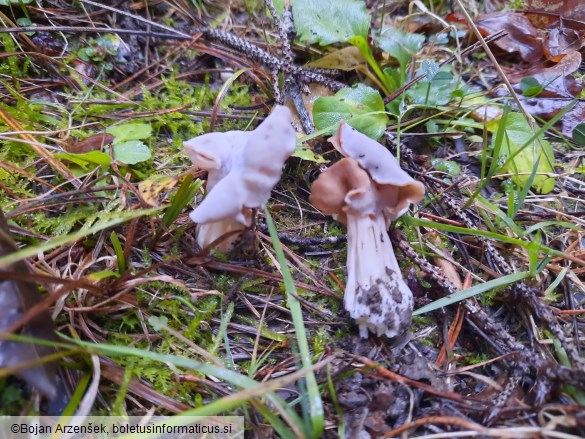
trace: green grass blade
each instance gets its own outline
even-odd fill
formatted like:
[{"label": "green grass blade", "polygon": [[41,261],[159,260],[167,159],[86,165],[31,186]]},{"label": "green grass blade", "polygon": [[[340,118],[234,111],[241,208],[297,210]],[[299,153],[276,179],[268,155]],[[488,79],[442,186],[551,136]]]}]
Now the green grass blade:
[{"label": "green grass blade", "polygon": [[[280,241],[278,237],[274,223],[268,210],[265,206],[264,210],[266,221],[283,278],[287,297],[287,303],[290,310],[295,328],[295,332],[301,356],[301,360],[304,368],[308,369],[312,367],[312,361],[304,325],[301,305],[295,296],[296,290]],[[311,412],[310,414],[312,425],[312,437],[317,438],[321,436],[324,428],[324,413],[323,406],[316,379],[314,373],[311,372],[306,375],[306,384]]]},{"label": "green grass blade", "polygon": [[203,183],[200,179],[193,183],[193,175],[187,175],[179,188],[171,200],[170,206],[168,206],[162,219],[164,226],[169,227],[174,222],[182,210],[186,207],[189,202],[193,201],[197,192]]},{"label": "green grass blade", "polygon": [[[506,243],[516,245],[527,248],[530,242],[500,234],[479,229],[472,229],[445,224],[404,215],[401,220],[408,224],[455,233],[480,236]],[[540,245],[539,250],[549,253],[551,256],[566,257],[564,253],[544,245]]]},{"label": "green grass blade", "polygon": [[556,226],[574,230],[581,230],[581,228],[575,224],[563,221],[543,221],[545,222],[540,222],[533,225],[529,227],[525,230],[525,234],[528,235],[536,231],[546,227],[552,226]]},{"label": "green grass blade", "polygon": [[486,140],[487,139],[484,135],[484,142],[482,152],[481,175],[481,179],[477,189],[476,190],[465,204],[465,207],[470,206],[473,201],[489,183],[499,167],[497,157],[499,157],[504,137],[506,134],[505,127],[507,118],[511,110],[510,106],[506,105],[499,121],[494,140],[494,146],[492,152],[492,159],[486,175],[485,171],[487,167],[487,156],[488,146]]},{"label": "green grass blade", "polygon": [[515,282],[526,278],[530,276],[530,273],[526,272],[521,272],[508,275],[465,289],[435,301],[418,309],[413,312],[413,316],[423,314],[461,301],[468,298],[496,288],[504,287]]},{"label": "green grass blade", "polygon": [[534,164],[531,174],[525,184],[518,193],[518,197],[512,205],[509,210],[509,214],[510,218],[514,219],[517,213],[524,203],[526,197],[529,191],[533,184],[534,180],[536,176],[540,161],[540,156]]},{"label": "green grass blade", "polygon": [[122,274],[126,271],[126,261],[124,255],[124,251],[122,247],[118,237],[115,231],[112,231],[110,238],[113,247],[116,255],[119,273]]},{"label": "green grass blade", "polygon": [[9,254],[0,258],[0,269],[14,263],[58,247],[66,245],[77,241],[81,239],[112,227],[142,216],[149,216],[164,209],[165,206],[148,209],[139,209],[126,212],[118,212],[119,216],[110,220],[101,222],[85,230],[82,230],[63,236],[56,237],[40,244],[30,246]]},{"label": "green grass blade", "polygon": [[499,207],[493,204],[484,198],[480,195],[477,196],[477,201],[495,215],[501,220],[512,230],[515,235],[519,237],[523,237],[525,233],[513,220],[510,216],[506,215]]},{"label": "green grass blade", "polygon": [[93,352],[114,357],[126,357],[133,356],[157,361],[163,364],[167,363],[204,374],[213,376],[243,389],[240,393],[232,394],[199,408],[187,411],[181,414],[192,416],[209,416],[223,413],[244,405],[252,398],[261,396],[267,398],[273,405],[278,406],[277,411],[284,411],[292,422],[296,425],[302,425],[302,421],[294,411],[288,408],[286,402],[272,391],[291,383],[308,373],[312,373],[312,369],[298,371],[290,375],[261,383],[226,368],[202,362],[182,356],[167,354],[162,354],[142,349],[125,346],[120,346],[103,343],[96,344],[72,339],[62,335],[69,342]]},{"label": "green grass blade", "polygon": [[84,395],[91,378],[91,373],[85,373],[80,379],[77,386],[76,386],[75,390],[63,412],[61,413],[61,417],[73,416],[75,413]]}]

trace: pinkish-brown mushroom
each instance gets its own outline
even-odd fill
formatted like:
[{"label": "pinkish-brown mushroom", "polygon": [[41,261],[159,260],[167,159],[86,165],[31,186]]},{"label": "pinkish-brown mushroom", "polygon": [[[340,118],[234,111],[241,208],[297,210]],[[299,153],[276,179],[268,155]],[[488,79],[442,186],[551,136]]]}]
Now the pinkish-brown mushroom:
[{"label": "pinkish-brown mushroom", "polygon": [[361,337],[367,337],[368,331],[393,338],[405,331],[410,324],[413,306],[413,297],[401,274],[387,231],[388,223],[406,212],[410,204],[421,200],[424,195],[424,185],[415,181],[400,168],[396,160],[386,148],[342,122],[336,134],[330,141],[347,157],[336,163],[319,176],[313,184],[310,200],[314,206],[346,225],[348,233],[347,268],[347,279],[344,300],[345,308],[358,323]]}]

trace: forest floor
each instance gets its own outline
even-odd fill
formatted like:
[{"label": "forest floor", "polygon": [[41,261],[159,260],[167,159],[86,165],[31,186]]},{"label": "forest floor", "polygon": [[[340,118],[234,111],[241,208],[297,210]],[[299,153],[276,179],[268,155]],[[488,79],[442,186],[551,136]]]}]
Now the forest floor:
[{"label": "forest floor", "polygon": [[[531,17],[496,2],[412,2],[292,0],[293,14],[283,13],[283,1],[275,1],[277,20],[261,0],[207,1],[181,0],[42,2],[0,0],[0,209],[8,223],[0,225],[0,322],[0,380],[0,415],[45,414],[156,415],[245,415],[246,437],[460,437],[585,438],[585,204],[585,112],[581,50],[585,22],[557,19],[568,11],[540,14],[531,2],[514,2],[514,7],[533,9]],[[406,283],[414,295],[414,315],[408,332],[392,339],[371,334],[366,340],[342,305],[346,279],[347,236],[345,227],[311,205],[308,198],[315,178],[342,157],[327,140],[342,119],[389,148],[406,172],[425,185],[426,197],[391,225],[389,233]],[[188,215],[205,196],[207,173],[192,166],[182,143],[204,133],[254,129],[281,102],[296,113],[297,146],[267,204],[241,242],[227,254],[197,246],[196,227]],[[45,347],[31,351],[22,337],[48,338],[53,320],[57,335]]]}]

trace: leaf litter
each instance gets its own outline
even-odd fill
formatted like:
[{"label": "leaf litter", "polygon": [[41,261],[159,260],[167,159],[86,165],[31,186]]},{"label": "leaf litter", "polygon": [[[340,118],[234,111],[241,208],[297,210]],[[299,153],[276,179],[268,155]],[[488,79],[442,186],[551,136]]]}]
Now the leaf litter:
[{"label": "leaf litter", "polygon": [[[582,437],[585,372],[582,350],[585,283],[582,196],[584,188],[582,79],[579,70],[584,31],[566,9],[542,10],[564,18],[537,23],[537,2],[525,3],[530,11],[482,11],[483,5],[465,2],[479,13],[475,23],[486,39],[503,29],[508,34],[492,43],[500,45],[497,67],[483,56],[481,44],[460,40],[470,50],[461,52],[454,38],[471,35],[468,21],[444,28],[449,11],[443,4],[426,13],[424,25],[398,4],[379,9],[359,0],[334,2],[292,0],[292,16],[279,1],[269,17],[262,3],[244,2],[189,4],[171,1],[150,4],[109,6],[83,0],[83,6],[62,1],[60,14],[14,1],[2,33],[0,133],[0,206],[8,221],[8,232],[20,245],[0,256],[1,284],[41,305],[22,305],[25,317],[46,329],[19,333],[39,338],[51,332],[46,319],[49,311],[61,334],[76,334],[56,356],[0,341],[0,357],[13,348],[17,359],[47,359],[41,369],[4,368],[0,389],[2,415],[25,411],[32,386],[42,390],[44,377],[56,360],[67,385],[57,390],[63,402],[83,393],[100,357],[102,378],[92,410],[141,415],[154,405],[158,414],[205,411],[245,415],[249,437],[396,437],[403,434]],[[408,333],[395,339],[358,337],[357,326],[341,308],[345,284],[346,230],[314,209],[307,201],[311,186],[321,171],[341,158],[324,140],[341,120],[388,146],[411,176],[426,185],[427,197],[391,227],[389,234],[405,281],[414,294],[416,316]],[[210,131],[253,130],[274,107],[274,100],[297,108],[302,128],[314,123],[317,132],[298,132],[297,147],[266,207],[242,236],[240,248],[259,239],[257,254],[201,253],[188,214],[205,197],[205,173],[190,167],[182,142]],[[538,119],[535,123],[510,106],[509,91],[502,95],[496,67],[504,71],[523,107]],[[36,284],[24,281],[22,263],[41,288],[34,296],[21,291]],[[64,411],[45,390],[41,411]],[[316,82],[329,90],[303,100],[305,88]],[[8,31],[26,17],[38,28]],[[323,12],[333,6],[335,20]]]}]

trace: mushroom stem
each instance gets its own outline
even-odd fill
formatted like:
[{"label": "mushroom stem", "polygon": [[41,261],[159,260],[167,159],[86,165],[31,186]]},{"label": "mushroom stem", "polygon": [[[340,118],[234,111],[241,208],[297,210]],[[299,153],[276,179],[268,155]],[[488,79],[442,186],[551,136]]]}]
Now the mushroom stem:
[{"label": "mushroom stem", "polygon": [[348,243],[347,265],[348,275],[344,300],[345,308],[358,323],[361,337],[368,338],[368,329],[379,336],[384,334],[389,337],[394,337],[404,332],[410,326],[413,303],[412,293],[403,280],[386,227],[386,223],[383,215],[356,215],[347,213]]},{"label": "mushroom stem", "polygon": [[[225,234],[236,231],[244,231],[246,226],[230,218],[215,222],[198,224],[196,230],[197,238],[197,242],[200,248],[203,249],[216,240]],[[235,242],[240,238],[240,234],[235,233],[217,245],[216,249],[222,252],[227,253],[232,247]]]}]

